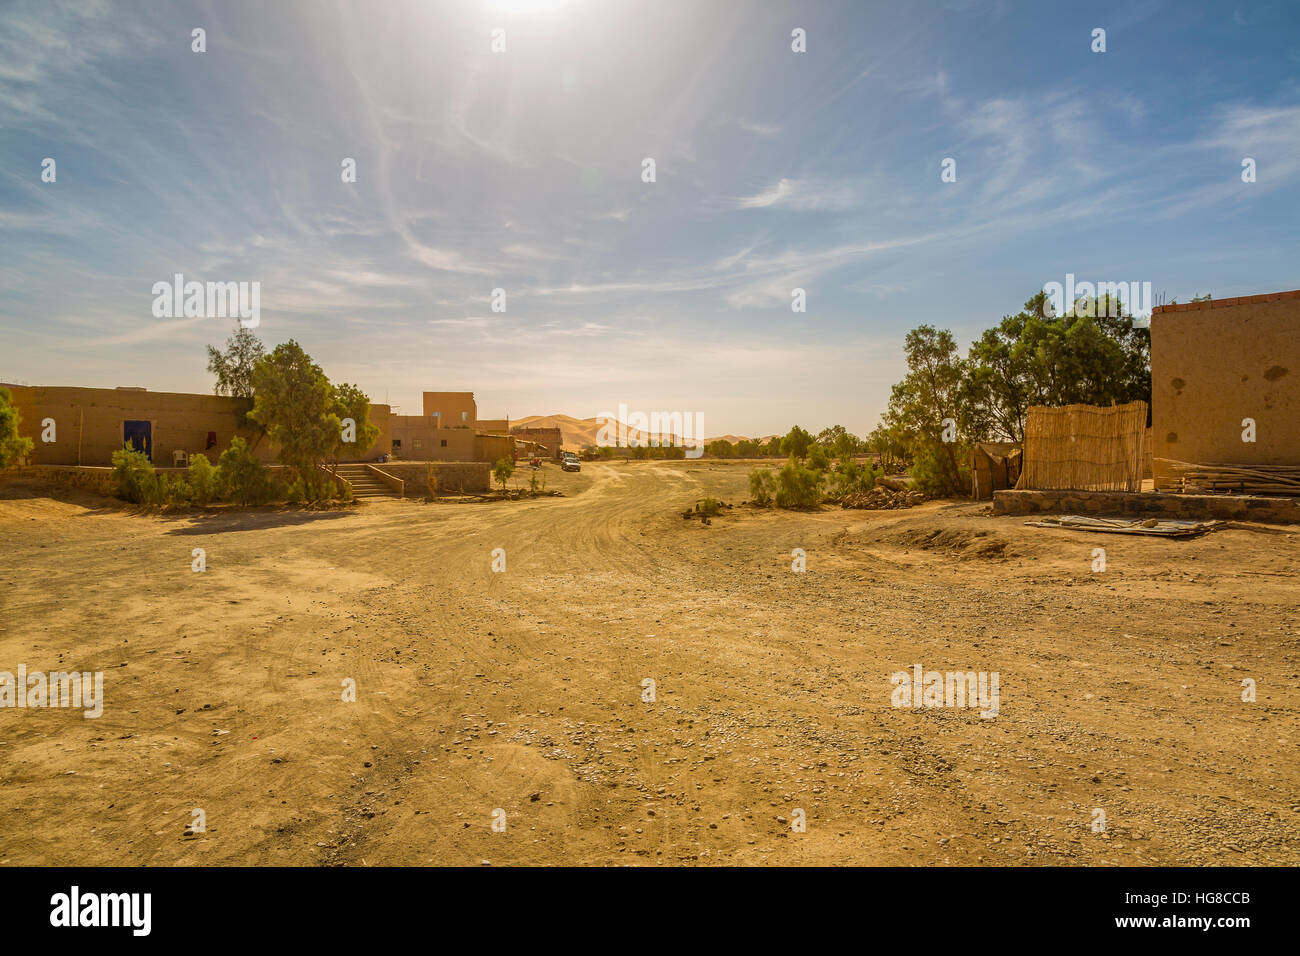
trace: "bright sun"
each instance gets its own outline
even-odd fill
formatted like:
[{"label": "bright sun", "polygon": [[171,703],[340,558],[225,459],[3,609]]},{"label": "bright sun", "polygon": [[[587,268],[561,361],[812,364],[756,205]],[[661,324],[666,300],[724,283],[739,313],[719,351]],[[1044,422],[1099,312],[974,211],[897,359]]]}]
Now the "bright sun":
[{"label": "bright sun", "polygon": [[496,14],[525,14],[549,13],[564,7],[569,0],[485,0],[485,5],[489,12]]}]

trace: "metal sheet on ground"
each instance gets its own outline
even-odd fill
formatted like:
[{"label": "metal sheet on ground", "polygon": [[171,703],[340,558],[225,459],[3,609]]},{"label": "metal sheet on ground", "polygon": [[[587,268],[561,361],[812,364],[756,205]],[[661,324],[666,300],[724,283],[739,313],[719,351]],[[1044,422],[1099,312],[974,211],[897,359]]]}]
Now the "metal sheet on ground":
[{"label": "metal sheet on ground", "polygon": [[1223,522],[1215,520],[1202,521],[1179,519],[1138,519],[1104,518],[1071,515],[1058,517],[1049,517],[1024,523],[1029,526],[1110,533],[1133,534],[1166,537],[1190,537],[1206,533],[1222,526]]}]

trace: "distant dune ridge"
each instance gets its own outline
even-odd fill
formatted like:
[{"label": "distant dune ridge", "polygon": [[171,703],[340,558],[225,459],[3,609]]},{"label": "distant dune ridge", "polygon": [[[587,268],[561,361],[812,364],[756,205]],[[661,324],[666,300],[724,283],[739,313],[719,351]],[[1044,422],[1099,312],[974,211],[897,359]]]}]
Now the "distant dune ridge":
[{"label": "distant dune ridge", "polygon": [[[528,416],[510,420],[510,427],[560,428],[563,449],[578,451],[585,446],[598,446],[597,437],[605,423],[599,418],[579,419],[566,415],[558,415]],[[644,433],[651,443],[681,445],[679,436],[661,436],[649,433]],[[706,443],[722,439],[735,444],[745,436],[727,435],[704,439]],[[627,432],[629,440],[640,439],[643,433],[628,427]],[[617,424],[611,426],[612,432],[617,430]]]}]

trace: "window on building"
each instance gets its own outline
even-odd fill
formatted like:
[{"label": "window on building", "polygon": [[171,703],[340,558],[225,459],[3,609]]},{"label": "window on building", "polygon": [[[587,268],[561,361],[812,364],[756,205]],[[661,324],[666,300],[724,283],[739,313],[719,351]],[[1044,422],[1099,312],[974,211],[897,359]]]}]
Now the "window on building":
[{"label": "window on building", "polygon": [[392,439],[392,451],[395,453],[400,452],[401,448],[401,439]]},{"label": "window on building", "polygon": [[447,440],[442,438],[441,443],[441,447],[447,447]]},{"label": "window on building", "polygon": [[468,411],[462,411],[462,422],[468,422]]},{"label": "window on building", "polygon": [[420,450],[422,447],[422,439],[413,439],[413,450]]}]

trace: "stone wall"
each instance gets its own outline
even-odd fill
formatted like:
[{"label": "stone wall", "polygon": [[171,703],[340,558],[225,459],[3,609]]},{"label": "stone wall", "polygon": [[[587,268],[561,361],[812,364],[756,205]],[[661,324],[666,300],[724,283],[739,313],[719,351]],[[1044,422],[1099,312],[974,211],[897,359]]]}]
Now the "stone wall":
[{"label": "stone wall", "polygon": [[[0,480],[19,479],[37,479],[110,497],[115,496],[116,488],[112,467],[83,466],[28,465],[0,471]],[[184,478],[188,477],[188,468],[155,468],[156,474]],[[268,470],[277,477],[282,477],[283,466],[269,464]]]},{"label": "stone wall", "polygon": [[1236,520],[1269,523],[1300,524],[1300,498],[1224,495],[1183,495],[1177,494],[1040,490],[1006,490],[993,493],[995,515],[1069,514],[1096,516],[1152,517],[1197,520]]},{"label": "stone wall", "polygon": [[485,462],[390,462],[375,463],[375,467],[405,482],[405,497],[419,498],[426,495],[427,470],[428,464],[432,464],[437,481],[439,495],[453,495],[461,492],[479,494],[487,492],[491,487],[490,465]]},{"label": "stone wall", "polygon": [[68,467],[33,465],[5,469],[0,475],[4,479],[35,479],[52,482],[67,487],[85,490],[105,496],[112,496],[115,487],[112,476],[112,469],[105,467]]}]

